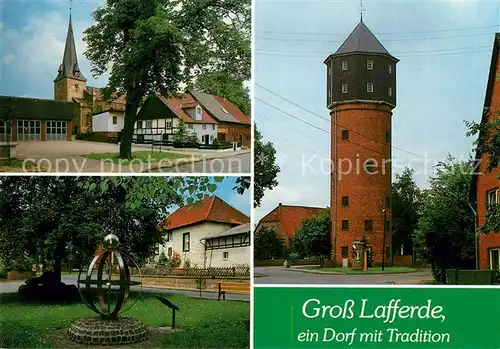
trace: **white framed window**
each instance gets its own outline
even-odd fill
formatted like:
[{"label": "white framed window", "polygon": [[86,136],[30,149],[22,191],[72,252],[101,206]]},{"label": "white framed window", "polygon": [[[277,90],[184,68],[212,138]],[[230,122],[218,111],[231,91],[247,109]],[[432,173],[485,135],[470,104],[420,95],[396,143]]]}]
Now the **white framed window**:
[{"label": "white framed window", "polygon": [[214,138],[214,136],[212,135],[210,135],[210,142],[213,142]]},{"label": "white framed window", "polygon": [[388,95],[391,96],[392,96],[392,87],[388,87]]},{"label": "white framed window", "polygon": [[373,91],[373,83],[367,83],[367,92],[372,93]]},{"label": "white framed window", "polygon": [[490,249],[489,253],[490,267],[491,270],[500,270],[500,247],[496,247],[498,248],[494,248]]},{"label": "white framed window", "polygon": [[152,120],[147,120],[146,123],[146,128],[150,129],[151,127],[152,129]]},{"label": "white framed window", "polygon": [[117,116],[113,116],[112,119],[113,125],[117,125]]},{"label": "white framed window", "polygon": [[137,121],[137,129],[142,129],[143,127],[142,121]]},{"label": "white framed window", "polygon": [[388,73],[391,74],[392,74],[392,65],[389,64],[388,67]]},{"label": "white framed window", "polygon": [[67,129],[67,125],[66,121],[46,121],[46,139],[49,140],[65,140],[66,138]]},{"label": "white framed window", "polygon": [[342,84],[342,93],[347,93],[348,91],[348,84]]},{"label": "white framed window", "polygon": [[172,127],[172,122],[171,120],[167,120],[166,123],[166,127],[167,129],[171,129]]},{"label": "white framed window", "polygon": [[24,140],[41,140],[41,121],[37,120],[17,120],[17,136],[19,141]]},{"label": "white framed window", "polygon": [[486,193],[486,202],[487,206],[500,203],[499,202],[498,197],[498,193],[499,191],[498,189],[494,189],[489,191]]},{"label": "white framed window", "polygon": [[183,236],[183,252],[188,252],[190,249],[190,233],[184,233]]},{"label": "white framed window", "polygon": [[223,252],[223,260],[226,261],[228,260],[229,256],[229,252]]},{"label": "white framed window", "polygon": [[207,126],[206,124],[203,124],[202,127],[203,130],[206,130]]},{"label": "white framed window", "polygon": [[214,124],[212,124],[212,130],[216,131],[214,130],[216,130],[216,125]]},{"label": "white framed window", "polygon": [[7,141],[7,137],[10,141],[12,138],[12,129],[11,124],[12,126],[12,120],[10,124],[8,122],[0,121],[0,141]]},{"label": "white framed window", "polygon": [[374,65],[372,60],[367,60],[367,69],[369,70],[373,70],[373,65]]},{"label": "white framed window", "polygon": [[349,61],[346,60],[342,61],[342,70],[344,70],[344,71],[348,69],[348,62]]},{"label": "white framed window", "polygon": [[194,129],[194,125],[192,124],[188,124],[188,129]]},{"label": "white framed window", "polygon": [[201,120],[202,116],[202,110],[201,106],[197,105],[195,109],[195,119],[200,120]]}]

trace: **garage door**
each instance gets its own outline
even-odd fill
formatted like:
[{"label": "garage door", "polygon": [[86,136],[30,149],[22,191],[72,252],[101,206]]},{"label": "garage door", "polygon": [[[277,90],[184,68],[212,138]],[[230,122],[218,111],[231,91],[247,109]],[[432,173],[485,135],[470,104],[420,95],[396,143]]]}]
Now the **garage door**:
[{"label": "garage door", "polygon": [[17,137],[19,141],[28,140],[41,140],[41,122],[36,120],[17,120]]},{"label": "garage door", "polygon": [[66,140],[67,130],[67,122],[65,121],[46,121],[46,131],[47,141],[54,140]]}]

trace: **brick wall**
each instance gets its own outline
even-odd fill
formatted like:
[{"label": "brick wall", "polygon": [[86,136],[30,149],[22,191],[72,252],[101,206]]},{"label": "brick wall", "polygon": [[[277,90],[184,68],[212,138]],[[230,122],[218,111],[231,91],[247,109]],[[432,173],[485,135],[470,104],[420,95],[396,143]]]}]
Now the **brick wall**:
[{"label": "brick wall", "polygon": [[[385,207],[386,197],[390,197],[391,181],[391,163],[383,165],[386,160],[391,158],[390,138],[386,144],[386,133],[391,131],[392,108],[386,105],[368,104],[342,104],[331,110],[332,143],[331,152],[332,164],[340,165],[332,175],[331,198],[332,235],[333,257],[338,265],[342,265],[342,247],[347,245],[349,262],[352,266],[352,241],[361,239],[365,235],[373,249],[375,264],[381,264],[384,226],[383,208]],[[369,159],[376,161],[378,174],[368,174],[364,169],[364,162]],[[365,231],[365,220],[372,220],[374,229],[370,232]],[[342,196],[349,196],[349,207],[342,207]],[[349,231],[342,231],[342,220],[349,220]],[[390,231],[387,231],[385,244],[390,250],[391,244]],[[349,135],[349,141],[341,139],[343,129],[348,129]],[[391,221],[390,208],[387,212],[386,221]],[[348,164],[347,159],[351,159],[351,170],[348,174]],[[386,255],[386,263],[391,260],[390,255]],[[338,120],[335,125],[335,115]]]},{"label": "brick wall", "polygon": [[481,234],[479,237],[479,262],[481,270],[486,270],[490,268],[490,254],[489,250],[492,248],[500,248],[500,233],[491,233],[489,234]]}]

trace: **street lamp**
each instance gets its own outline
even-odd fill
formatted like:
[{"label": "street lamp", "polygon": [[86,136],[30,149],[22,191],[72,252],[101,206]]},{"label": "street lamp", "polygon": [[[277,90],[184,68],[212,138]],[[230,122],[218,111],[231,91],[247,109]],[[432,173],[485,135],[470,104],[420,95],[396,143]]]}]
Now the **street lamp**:
[{"label": "street lamp", "polygon": [[382,271],[384,271],[385,267],[385,257],[386,253],[385,249],[386,233],[386,221],[387,211],[385,207],[382,211],[384,215],[383,224],[383,237],[382,256]]},{"label": "street lamp", "polygon": [[475,251],[475,258],[476,270],[479,270],[478,250],[478,220],[477,213],[470,201],[468,199],[468,204],[471,210],[474,214],[474,231]]}]

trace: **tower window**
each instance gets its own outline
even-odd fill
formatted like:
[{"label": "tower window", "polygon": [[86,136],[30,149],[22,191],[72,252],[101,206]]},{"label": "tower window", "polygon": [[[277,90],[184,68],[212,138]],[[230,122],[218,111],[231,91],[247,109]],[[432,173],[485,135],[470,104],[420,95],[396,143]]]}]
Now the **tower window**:
[{"label": "tower window", "polygon": [[347,93],[348,91],[348,85],[346,84],[342,84],[342,93]]},{"label": "tower window", "polygon": [[373,70],[373,61],[371,60],[367,60],[367,69],[369,70]]},{"label": "tower window", "polygon": [[365,220],[365,231],[371,232],[372,230],[373,232],[373,221],[371,220]]},{"label": "tower window", "polygon": [[388,73],[391,74],[392,74],[392,65],[388,65]]},{"label": "tower window", "polygon": [[348,69],[348,61],[346,60],[344,61],[342,61],[342,70],[344,70],[344,71]]},{"label": "tower window", "polygon": [[347,196],[342,196],[342,207],[348,207],[349,205],[349,197]]},{"label": "tower window", "polygon": [[342,231],[348,231],[349,229],[349,221],[347,220],[342,220]]},{"label": "tower window", "polygon": [[349,138],[349,131],[345,129],[343,129],[342,132],[342,139],[344,140],[348,140]]},{"label": "tower window", "polygon": [[392,96],[392,87],[388,87],[388,95],[391,96]]},{"label": "tower window", "polygon": [[342,258],[348,258],[348,246],[342,246],[341,250]]},{"label": "tower window", "polygon": [[367,83],[367,92],[372,93],[373,91],[373,83]]}]

